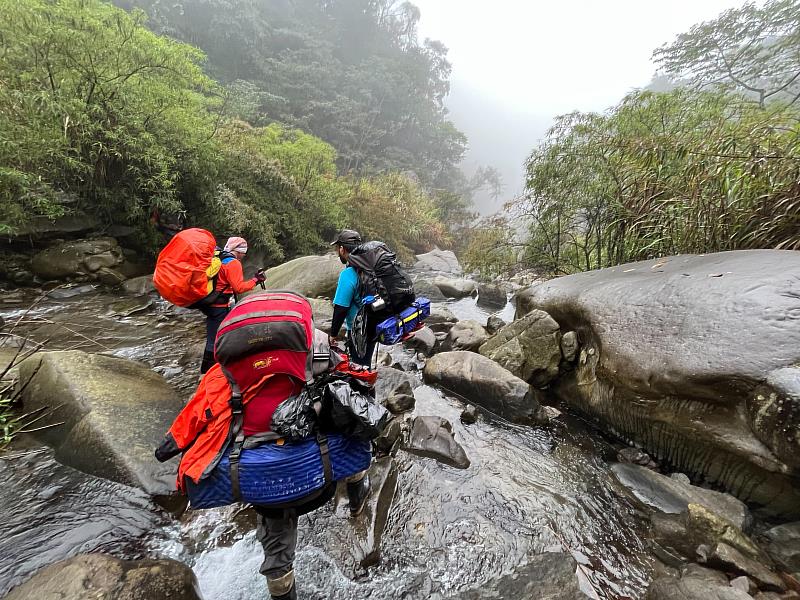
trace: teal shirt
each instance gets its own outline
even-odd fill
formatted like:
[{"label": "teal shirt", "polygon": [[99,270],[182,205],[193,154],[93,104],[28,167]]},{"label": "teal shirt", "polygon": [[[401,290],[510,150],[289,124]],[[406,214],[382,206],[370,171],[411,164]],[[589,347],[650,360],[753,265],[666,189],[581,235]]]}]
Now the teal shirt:
[{"label": "teal shirt", "polygon": [[348,331],[352,329],[353,322],[361,304],[361,299],[358,290],[359,279],[356,270],[352,267],[346,267],[340,274],[333,302],[336,305],[349,308],[345,321],[345,324]]}]

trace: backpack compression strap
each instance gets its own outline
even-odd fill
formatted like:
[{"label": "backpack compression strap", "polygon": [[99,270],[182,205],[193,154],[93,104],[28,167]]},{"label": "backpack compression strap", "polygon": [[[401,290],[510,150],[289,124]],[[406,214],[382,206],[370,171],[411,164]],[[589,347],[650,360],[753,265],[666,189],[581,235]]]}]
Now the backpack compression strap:
[{"label": "backpack compression strap", "polygon": [[229,405],[232,413],[232,420],[231,429],[229,434],[232,439],[232,447],[229,456],[229,460],[231,483],[233,496],[233,500],[237,502],[241,501],[241,490],[239,480],[239,462],[245,439],[243,431],[243,395],[237,383],[230,372],[222,366],[221,368],[231,388],[231,397],[229,401]]}]

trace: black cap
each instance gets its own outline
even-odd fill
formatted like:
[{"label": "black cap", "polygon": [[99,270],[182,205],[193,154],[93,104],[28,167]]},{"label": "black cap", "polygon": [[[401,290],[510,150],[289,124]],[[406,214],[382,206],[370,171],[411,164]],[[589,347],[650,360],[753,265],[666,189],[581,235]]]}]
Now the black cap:
[{"label": "black cap", "polygon": [[351,248],[360,245],[362,242],[360,234],[357,231],[346,229],[341,230],[331,245],[340,245],[346,248]]}]

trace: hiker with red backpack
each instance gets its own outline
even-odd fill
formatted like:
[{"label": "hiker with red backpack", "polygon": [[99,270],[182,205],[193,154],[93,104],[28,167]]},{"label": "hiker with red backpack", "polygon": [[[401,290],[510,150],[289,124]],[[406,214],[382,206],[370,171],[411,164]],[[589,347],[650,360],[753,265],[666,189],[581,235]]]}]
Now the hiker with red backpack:
[{"label": "hiker with red backpack", "polygon": [[384,429],[392,415],[374,399],[375,372],[350,371],[348,360],[327,345],[327,336],[314,328],[311,305],[305,297],[289,292],[260,292],[240,301],[223,320],[215,341],[216,363],[203,377],[194,396],[175,419],[164,441],[156,451],[156,458],[162,462],[182,453],[177,480],[178,489],[187,492],[192,508],[212,508],[242,501],[253,504],[258,516],[258,537],[266,555],[260,571],[265,575],[272,600],[296,600],[293,564],[297,541],[297,517],[321,507],[334,496],[337,481],[346,481],[351,514],[355,516],[362,510],[370,491],[370,483],[365,474],[371,460],[371,443]]},{"label": "hiker with red backpack", "polygon": [[204,229],[192,228],[178,231],[159,255],[153,278],[154,285],[163,298],[175,305],[200,310],[206,317],[206,341],[201,366],[201,374],[206,373],[214,363],[214,340],[221,322],[228,313],[232,296],[249,291],[266,280],[263,269],[259,269],[253,278],[245,280],[241,261],[247,252],[247,241],[240,237],[230,237],[223,249],[219,248],[213,235]]}]

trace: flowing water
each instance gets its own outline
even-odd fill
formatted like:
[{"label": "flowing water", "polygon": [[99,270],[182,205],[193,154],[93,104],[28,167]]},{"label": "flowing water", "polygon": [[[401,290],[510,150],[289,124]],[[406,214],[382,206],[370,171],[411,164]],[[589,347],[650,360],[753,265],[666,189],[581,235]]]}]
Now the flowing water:
[{"label": "flowing water", "polygon": [[[563,414],[544,428],[517,427],[485,416],[474,425],[462,425],[459,418],[463,403],[425,385],[417,389],[415,415],[438,415],[452,422],[454,435],[471,460],[471,467],[460,471],[429,459],[398,452],[398,485],[383,537],[381,562],[370,569],[361,568],[354,548],[359,541],[343,505],[333,503],[301,519],[296,569],[302,598],[372,599],[448,597],[498,574],[512,571],[527,555],[548,551],[569,551],[576,558],[586,589],[593,588],[601,598],[641,597],[650,577],[645,520],[613,485],[607,461],[613,459],[614,449],[579,420]],[[167,517],[136,490],[90,477],[55,463],[47,451],[27,450],[8,455],[1,460],[5,506],[14,505],[0,524],[0,594],[39,567],[75,553],[98,549],[122,556],[172,556],[190,564],[197,575],[206,600],[255,600],[267,597],[265,582],[257,572],[263,555],[254,535],[252,511],[229,508],[207,511],[188,511],[178,519]],[[16,306],[0,307],[0,315],[10,322],[23,318],[15,332],[32,335],[52,348],[78,348],[142,360],[160,372],[187,397],[196,381],[204,319],[195,312],[175,310],[158,301],[132,301],[101,292],[62,300],[44,299],[27,312]],[[484,322],[488,314],[468,299],[449,304],[455,315]],[[514,309],[507,307],[501,316],[509,321]]]}]

